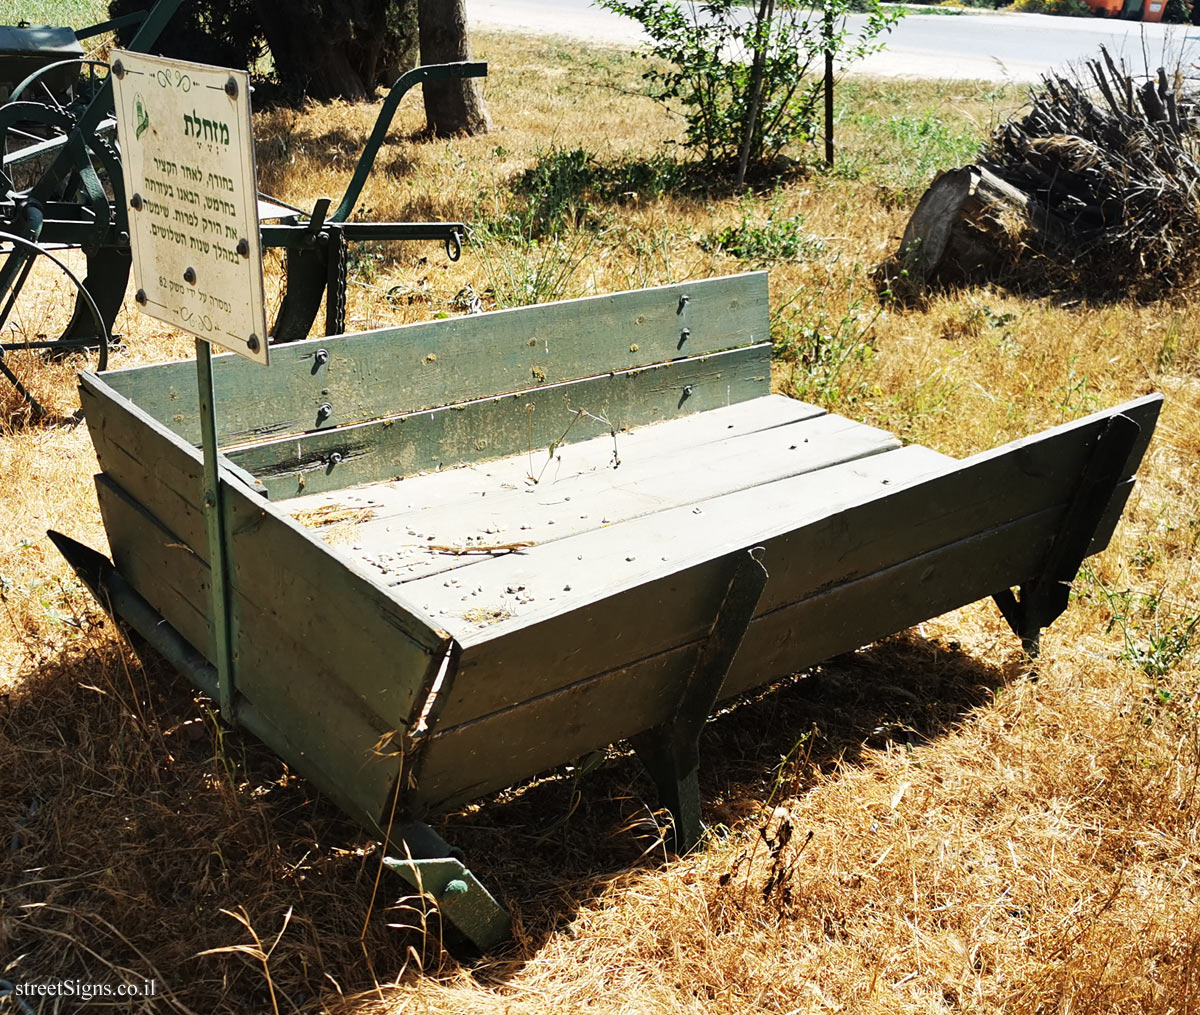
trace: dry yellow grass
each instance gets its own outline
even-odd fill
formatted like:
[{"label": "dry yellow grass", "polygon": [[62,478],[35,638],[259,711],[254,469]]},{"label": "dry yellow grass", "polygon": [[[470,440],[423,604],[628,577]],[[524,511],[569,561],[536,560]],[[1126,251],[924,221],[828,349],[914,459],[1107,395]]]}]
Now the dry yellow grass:
[{"label": "dry yellow grass", "polygon": [[[0,800],[0,980],[158,978],[160,998],[127,1011],[198,1012],[318,1011],[365,1013],[784,1012],[1186,1013],[1200,1011],[1200,665],[1185,632],[1200,608],[1194,583],[1200,522],[1200,325],[1190,292],[1169,304],[1074,305],[977,289],[933,298],[922,311],[879,311],[865,273],[893,247],[917,192],[911,164],[927,164],[931,122],[978,130],[1021,99],[979,86],[856,82],[843,135],[843,172],[798,177],[769,196],[633,192],[591,202],[599,221],[533,247],[509,236],[451,263],[439,249],[412,244],[390,259],[360,259],[349,313],[354,327],[458,313],[454,298],[469,284],[490,307],[505,274],[552,256],[575,267],[561,283],[566,296],[738,271],[739,261],[700,245],[714,230],[799,215],[824,248],[800,261],[772,265],[772,302],[780,318],[777,385],[959,456],[1155,389],[1168,399],[1141,481],[1111,548],[1084,568],[1069,612],[1047,634],[1043,659],[1030,671],[992,605],[982,602],[843,659],[720,718],[706,733],[704,787],[710,817],[733,833],[680,860],[656,846],[651,786],[628,756],[584,776],[547,779],[447,818],[445,830],[514,912],[518,934],[507,952],[460,965],[427,936],[386,926],[420,923],[411,911],[376,912],[359,944],[378,858],[371,843],[249,737],[220,730],[209,709],[152,657],[140,659],[104,621],[43,536],[53,526],[103,549],[87,433],[70,425],[30,426],[2,387],[0,457]],[[370,217],[498,219],[520,204],[512,183],[553,149],[585,148],[604,167],[658,156],[679,125],[640,95],[637,64],[613,54],[533,40],[481,36],[475,47],[493,66],[486,93],[498,131],[484,138],[415,144],[420,103],[407,104],[362,202]],[[259,116],[263,188],[298,204],[341,192],[374,110],[337,106]],[[131,314],[115,366],[190,354],[190,341]],[[22,364],[23,377],[62,415],[74,409],[71,367]],[[835,383],[804,364],[814,331],[857,351]],[[254,944],[251,927],[270,959],[227,949]]]}]

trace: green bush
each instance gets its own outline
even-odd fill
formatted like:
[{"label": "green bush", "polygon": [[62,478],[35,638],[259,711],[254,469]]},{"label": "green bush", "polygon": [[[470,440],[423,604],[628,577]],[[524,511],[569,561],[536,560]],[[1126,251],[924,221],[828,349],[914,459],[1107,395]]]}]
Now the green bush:
[{"label": "green bush", "polygon": [[1093,17],[1093,10],[1082,0],[1015,0],[1012,6],[1013,11],[1028,13],[1034,13],[1074,17]]},{"label": "green bush", "polygon": [[731,169],[743,156],[750,167],[769,165],[787,144],[814,140],[818,135],[825,50],[830,49],[843,66],[883,47],[880,38],[903,14],[899,8],[884,9],[876,0],[866,0],[867,20],[860,32],[851,32],[845,20],[854,0],[829,0],[821,11],[801,7],[793,0],[783,0],[776,6],[767,0],[750,7],[741,0],[711,0],[693,5],[670,0],[597,0],[600,6],[638,21],[653,40],[646,55],[656,60],[645,74],[659,100],[682,103],[686,127],[686,143],[717,169]]},{"label": "green bush", "polygon": [[1187,0],[1167,0],[1163,17],[1163,22],[1182,24],[1191,23],[1191,13],[1193,4]]},{"label": "green bush", "polygon": [[764,267],[774,263],[804,260],[820,253],[826,248],[823,241],[805,231],[803,215],[777,219],[771,216],[764,222],[756,221],[748,214],[744,214],[741,221],[736,225],[711,232],[700,243],[701,249],[728,254],[749,265]]}]

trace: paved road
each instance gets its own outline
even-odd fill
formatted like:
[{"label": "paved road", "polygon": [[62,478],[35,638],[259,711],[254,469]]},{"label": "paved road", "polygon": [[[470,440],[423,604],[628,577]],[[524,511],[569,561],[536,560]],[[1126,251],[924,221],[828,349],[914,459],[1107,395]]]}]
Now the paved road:
[{"label": "paved road", "polygon": [[[1045,72],[1096,54],[1103,43],[1115,54],[1123,54],[1134,68],[1172,66],[1182,58],[1193,75],[1200,56],[1200,29],[1183,26],[1055,17],[1027,14],[967,13],[959,15],[910,15],[901,21],[890,36],[887,48],[854,66],[860,71],[879,75],[936,78],[1035,81]],[[591,6],[590,0],[467,0],[470,21],[479,27],[567,37],[610,44],[633,45],[645,40],[637,23]]]}]

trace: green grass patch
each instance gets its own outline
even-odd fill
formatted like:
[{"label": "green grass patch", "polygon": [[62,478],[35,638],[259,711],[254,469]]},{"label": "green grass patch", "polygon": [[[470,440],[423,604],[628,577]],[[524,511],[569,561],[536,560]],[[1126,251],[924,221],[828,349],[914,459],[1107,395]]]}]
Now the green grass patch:
[{"label": "green grass patch", "polygon": [[0,25],[15,25],[23,21],[36,25],[66,26],[79,29],[108,20],[107,3],[102,0],[0,0]]}]

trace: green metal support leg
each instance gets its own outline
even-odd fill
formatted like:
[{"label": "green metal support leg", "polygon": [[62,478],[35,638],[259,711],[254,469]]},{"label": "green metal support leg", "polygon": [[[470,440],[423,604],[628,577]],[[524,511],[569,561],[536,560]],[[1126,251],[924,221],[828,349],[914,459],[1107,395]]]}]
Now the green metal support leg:
[{"label": "green metal support leg", "polygon": [[631,743],[656,784],[662,804],[670,810],[674,824],[675,849],[682,854],[695,847],[703,832],[698,778],[700,734],[713,708],[766,585],[768,574],[761,561],[763,549],[759,547],[734,555],[734,569],[717,615],[699,654],[673,718],[670,722],[631,738]]},{"label": "green metal support leg", "polygon": [[1006,621],[1021,641],[1024,650],[1032,659],[1039,654],[1041,633],[1067,608],[1071,584],[1088,553],[1098,527],[1125,472],[1125,466],[1141,429],[1129,416],[1117,415],[1112,417],[1098,437],[1058,533],[1050,547],[1039,574],[1020,584],[1020,598],[1010,589],[1004,589],[993,597]]},{"label": "green metal support leg", "polygon": [[508,939],[511,932],[510,917],[463,862],[462,855],[441,839],[429,826],[415,821],[393,832],[389,849],[399,855],[384,858],[384,865],[402,877],[419,893],[435,900],[443,917],[482,951],[492,949]]},{"label": "green metal support leg", "polygon": [[99,310],[105,329],[105,335],[98,335],[94,315],[83,295],[77,295],[74,312],[60,339],[66,341],[92,340],[107,342],[112,333],[117,315],[122,307],[131,270],[132,257],[130,248],[105,248],[93,254],[87,254],[87,272],[82,285],[91,296]]},{"label": "green metal support leg", "polygon": [[[507,941],[512,926],[508,915],[464,863],[462,855],[422,822],[413,822],[393,831],[387,849],[396,855],[385,859],[384,864],[405,879],[416,891],[433,897],[446,919],[483,952]],[[48,536],[110,615],[129,627],[195,685],[214,698],[221,692],[220,679],[215,667],[164,620],[118,573],[108,557],[58,532],[50,531]],[[237,713],[240,724],[261,739],[269,740],[270,723],[244,698],[240,698]],[[368,827],[376,827],[359,816]]]}]

